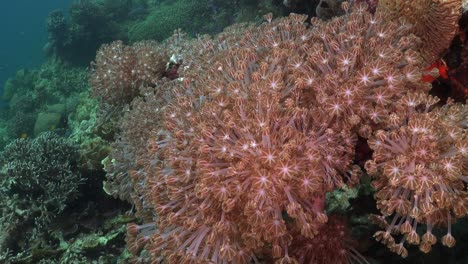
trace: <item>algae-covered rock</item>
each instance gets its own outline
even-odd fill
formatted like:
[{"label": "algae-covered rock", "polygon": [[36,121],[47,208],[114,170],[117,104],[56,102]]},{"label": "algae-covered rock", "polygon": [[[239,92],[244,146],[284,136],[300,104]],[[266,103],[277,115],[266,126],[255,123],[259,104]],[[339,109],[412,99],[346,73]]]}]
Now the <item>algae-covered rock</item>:
[{"label": "algae-covered rock", "polygon": [[95,133],[95,130],[98,125],[97,113],[98,109],[98,104],[97,100],[90,98],[85,91],[85,93],[81,94],[74,112],[70,115],[68,124],[71,130],[71,134],[70,137],[79,144],[80,154],[80,168],[88,170],[102,170],[102,166],[101,161],[107,156],[110,151],[110,142],[103,139]]},{"label": "algae-covered rock", "polygon": [[49,131],[53,131],[54,130],[59,126],[62,115],[58,113],[54,113],[44,112],[38,114],[34,128],[34,135],[36,136],[43,132]]},{"label": "algae-covered rock", "polygon": [[[61,263],[100,263],[104,264],[109,263],[129,263],[125,261],[128,259],[123,249],[124,245],[124,238],[126,231],[126,223],[127,223],[135,219],[127,219],[121,214],[117,214],[116,216],[110,217],[103,222],[104,223],[95,229],[90,229],[86,228],[82,225],[77,229],[72,238],[66,237],[64,233],[58,230],[52,234],[59,240],[60,247],[56,249],[61,253]],[[124,262],[116,262],[119,260]]]},{"label": "algae-covered rock", "polygon": [[66,109],[66,105],[64,104],[55,104],[51,105],[47,105],[47,112],[52,113],[56,113],[61,114],[65,113]]},{"label": "algae-covered rock", "polygon": [[84,140],[80,143],[80,157],[81,155],[80,163],[80,167],[89,170],[102,170],[103,166],[101,161],[110,153],[111,149],[109,143],[101,138],[96,136],[97,137],[89,137]]},{"label": "algae-covered rock", "polygon": [[33,131],[36,119],[36,114],[19,111],[15,112],[10,122],[6,122],[6,132],[9,138],[24,138],[29,137],[33,135]]},{"label": "algae-covered rock", "polygon": [[7,131],[7,124],[2,120],[0,120],[0,151],[3,149],[10,140],[10,138]]},{"label": "algae-covered rock", "polygon": [[87,81],[88,71],[83,68],[72,68],[57,60],[51,59],[44,63],[39,69],[29,70],[19,70],[16,75],[7,81],[3,97],[7,101],[7,105],[2,111],[1,119],[5,122],[7,135],[9,138],[32,137],[46,131],[54,130],[58,128],[65,133],[67,128],[67,116],[76,109],[78,95],[89,88]]},{"label": "algae-covered rock", "polygon": [[11,99],[15,93],[15,85],[14,79],[10,78],[5,82],[4,86],[2,98],[4,100],[11,100]]},{"label": "algae-covered rock", "polygon": [[343,188],[332,191],[334,192],[328,193],[326,195],[326,204],[327,206],[326,211],[328,212],[332,212],[336,213],[338,212],[342,213],[349,209],[350,205],[350,199],[353,199],[357,197],[359,192],[359,187],[352,188],[346,187],[348,186],[343,186]]},{"label": "algae-covered rock", "polygon": [[36,79],[36,77],[34,73],[34,71],[24,70],[26,69],[22,69],[18,71],[17,71],[14,77],[9,78],[5,83],[5,85],[3,91],[3,100],[9,101],[16,93],[23,93],[32,87]]}]

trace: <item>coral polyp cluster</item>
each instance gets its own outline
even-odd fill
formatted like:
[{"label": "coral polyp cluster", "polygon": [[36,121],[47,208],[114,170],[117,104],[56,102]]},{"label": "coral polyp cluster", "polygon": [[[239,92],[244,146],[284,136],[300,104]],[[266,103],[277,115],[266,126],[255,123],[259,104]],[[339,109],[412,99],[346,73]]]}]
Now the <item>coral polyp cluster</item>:
[{"label": "coral polyp cluster", "polygon": [[[447,226],[447,233],[441,240],[442,244],[451,248],[456,244],[451,232],[451,226],[455,219],[464,217],[468,212],[468,204],[466,188],[466,177],[468,157],[468,139],[465,130],[468,111],[465,105],[451,103],[441,108],[432,110],[433,106],[438,100],[429,96],[421,94],[411,94],[400,100],[398,107],[404,115],[394,119],[395,130],[383,131],[377,131],[369,141],[370,147],[374,150],[373,159],[366,163],[366,170],[376,178],[373,183],[376,190],[377,205],[385,217],[392,220],[388,222],[383,218],[379,218],[386,229],[375,234],[378,239],[401,255],[406,257],[407,251],[402,247],[405,243],[419,245],[420,250],[427,253],[436,242],[436,237],[431,233],[434,226]],[[401,241],[397,243],[391,235],[396,232],[404,235]],[[426,233],[421,236],[416,228],[421,225],[426,225]]]},{"label": "coral polyp cluster", "polygon": [[[133,202],[143,223],[128,225],[127,244],[135,259],[155,262],[164,260],[170,263],[246,263],[262,261],[281,263],[328,263],[367,262],[356,252],[344,222],[327,215],[325,195],[337,189],[358,184],[363,173],[355,152],[366,139],[373,154],[363,169],[371,176],[378,208],[382,214],[373,218],[385,228],[374,236],[403,257],[407,255],[406,244],[417,244],[423,252],[429,252],[436,239],[431,232],[434,227],[446,227],[449,233],[441,239],[444,245],[451,247],[456,243],[450,229],[454,221],[466,215],[468,199],[466,171],[467,156],[466,105],[450,102],[440,108],[438,99],[428,95],[431,85],[422,79],[428,64],[426,54],[437,52],[428,48],[419,29],[403,19],[396,19],[379,8],[371,14],[365,4],[343,2],[343,15],[326,22],[295,14],[274,20],[269,13],[261,25],[237,25],[229,28],[215,39],[201,37],[190,42],[178,33],[162,47],[181,60],[175,80],[140,83],[140,98],[135,99],[122,121],[124,130],[116,144],[122,157],[133,157],[134,161],[127,164],[125,159],[114,160],[113,168],[128,169],[128,173],[109,174],[108,191]],[[111,87],[94,86],[96,94],[105,96]],[[456,6],[447,5],[454,15],[447,18],[450,22],[460,11]],[[154,98],[160,87],[165,95],[163,101]],[[97,60],[95,73],[108,66]],[[324,232],[335,233],[340,242],[326,236]],[[418,234],[421,225],[426,225],[426,235]],[[403,239],[394,241],[397,233]],[[316,247],[324,252],[312,251]]]},{"label": "coral polyp cluster", "polygon": [[[161,231],[154,239],[166,242],[153,249],[156,256],[163,254],[177,255],[180,262],[187,257],[185,248],[169,250],[167,245],[181,243],[187,245],[195,258],[232,261],[236,263],[243,263],[266,245],[271,245],[274,257],[279,258],[286,254],[291,238],[283,214],[287,213],[290,219],[289,225],[294,225],[304,236],[312,238],[320,225],[326,222],[327,218],[323,211],[324,192],[343,185],[343,174],[356,182],[357,172],[352,170],[350,165],[354,138],[344,132],[336,132],[321,125],[320,119],[314,120],[313,113],[295,106],[272,86],[276,73],[265,70],[264,75],[271,76],[271,81],[255,80],[254,74],[246,70],[242,78],[235,78],[218,69],[210,75],[213,81],[202,87],[208,91],[209,101],[197,100],[190,94],[178,96],[178,103],[167,107],[166,126],[171,138],[161,141],[162,156],[167,157],[162,166],[150,167],[147,171],[154,185],[151,189],[154,193],[152,199],[158,214],[157,226]],[[240,65],[245,64],[247,68],[254,67],[254,56],[244,56],[242,52],[239,59],[230,51],[230,58]],[[182,91],[195,91],[197,87],[188,82]],[[217,253],[215,245],[220,245],[221,256],[212,255]]]},{"label": "coral polyp cluster", "polygon": [[95,96],[99,98],[106,103],[116,105],[116,104],[129,103],[138,94],[140,86],[147,86],[154,85],[157,81],[161,79],[164,72],[166,63],[165,59],[166,55],[164,50],[158,48],[160,47],[152,42],[140,42],[130,46],[124,45],[121,41],[117,41],[110,44],[103,45],[96,56],[96,62],[92,65],[94,66],[89,80],[94,90]]}]

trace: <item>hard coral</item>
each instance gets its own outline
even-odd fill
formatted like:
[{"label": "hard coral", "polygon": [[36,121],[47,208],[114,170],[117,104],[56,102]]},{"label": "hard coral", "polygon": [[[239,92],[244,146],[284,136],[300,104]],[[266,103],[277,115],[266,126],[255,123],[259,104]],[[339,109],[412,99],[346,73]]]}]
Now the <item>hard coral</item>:
[{"label": "hard coral", "polygon": [[[128,35],[131,42],[141,41],[147,39],[153,39],[159,41],[161,41],[171,36],[174,29],[180,28],[187,32],[193,36],[197,33],[202,33],[207,31],[206,27],[210,24],[214,17],[213,10],[216,10],[214,1],[202,0],[196,2],[187,0],[176,0],[159,3],[154,8],[150,9],[149,13],[142,21],[138,21],[132,25],[129,29]],[[223,23],[223,21],[216,21],[219,23]]]},{"label": "hard coral", "polygon": [[[109,22],[116,20],[111,20],[108,10],[104,10],[104,7],[100,1],[78,1],[71,3],[68,16],[64,15],[62,11],[56,10],[50,13],[47,19],[48,42],[44,48],[47,55],[57,57],[65,61],[75,65],[83,65],[88,64],[101,44],[112,41],[118,34],[117,23]],[[122,1],[113,1],[116,2],[124,2]]]},{"label": "hard coral", "polygon": [[46,23],[48,34],[49,32],[49,41],[54,43],[50,43],[50,45],[55,45],[53,46],[60,45],[60,44],[54,42],[63,41],[64,41],[69,33],[68,28],[67,22],[63,13],[61,10],[54,10],[48,15],[47,20],[47,25]]},{"label": "hard coral", "polygon": [[[18,139],[10,143],[1,154],[0,165],[0,198],[5,205],[1,207],[0,216],[0,230],[2,234],[0,241],[0,252],[21,255],[31,247],[30,243],[34,235],[38,236],[48,230],[50,222],[56,217],[77,197],[79,184],[83,181],[77,169],[78,149],[74,144],[67,140],[49,132],[43,134],[35,139]],[[26,231],[22,228],[29,225],[33,227]],[[13,255],[10,260],[14,260]]]}]

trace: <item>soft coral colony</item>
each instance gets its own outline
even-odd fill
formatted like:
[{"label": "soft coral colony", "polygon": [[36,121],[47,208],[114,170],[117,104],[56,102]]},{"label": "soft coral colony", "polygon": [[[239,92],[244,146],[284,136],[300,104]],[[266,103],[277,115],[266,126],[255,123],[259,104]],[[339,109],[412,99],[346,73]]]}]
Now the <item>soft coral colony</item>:
[{"label": "soft coral colony", "polygon": [[[438,239],[431,230],[444,227],[448,233],[440,239],[445,246],[454,247],[456,234],[451,233],[451,224],[468,213],[467,170],[468,149],[467,128],[468,107],[449,99],[446,105],[440,106],[438,98],[428,95],[431,84],[421,81],[425,70],[453,38],[461,12],[461,1],[411,0],[414,13],[406,14],[405,1],[384,1],[372,15],[364,3],[342,3],[345,15],[325,21],[294,14],[274,20],[269,14],[261,25],[233,25],[214,39],[206,37],[190,40],[179,32],[163,44],[147,43],[129,47],[118,42],[102,47],[98,54],[91,79],[96,94],[100,96],[103,104],[116,104],[133,99],[121,120],[121,133],[107,162],[108,179],[105,190],[133,203],[142,222],[128,225],[127,244],[135,262],[202,263],[248,263],[252,262],[301,263],[349,263],[366,261],[352,246],[352,240],[341,218],[324,213],[325,194],[339,188],[357,185],[363,172],[370,174],[380,215],[372,217],[383,227],[374,237],[405,258],[408,244],[418,245],[421,251],[428,252]],[[373,152],[363,171],[355,160],[358,137],[366,139]],[[161,79],[161,63],[168,54],[174,54],[166,69],[178,66],[176,76]],[[420,226],[426,226],[422,235]]]}]

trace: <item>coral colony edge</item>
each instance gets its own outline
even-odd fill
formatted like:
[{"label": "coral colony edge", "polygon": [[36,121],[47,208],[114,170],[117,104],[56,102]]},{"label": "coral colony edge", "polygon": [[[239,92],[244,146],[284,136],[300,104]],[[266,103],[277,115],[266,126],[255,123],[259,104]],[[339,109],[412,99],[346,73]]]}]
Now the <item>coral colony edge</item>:
[{"label": "coral colony edge", "polygon": [[[468,3],[464,0],[286,0],[218,1],[87,0],[75,2],[69,17],[56,10],[47,19],[49,38],[46,50],[52,58],[38,71],[20,71],[6,83],[3,97],[8,101],[8,114],[0,113],[0,131],[7,129],[11,140],[0,139],[0,198],[8,206],[0,207],[0,263],[100,263],[241,264],[245,263],[310,264],[464,263],[468,260],[468,150]],[[313,1],[313,15],[291,12],[306,10]],[[204,16],[206,20],[190,19],[195,14]],[[5,127],[4,115],[10,120]]]}]

